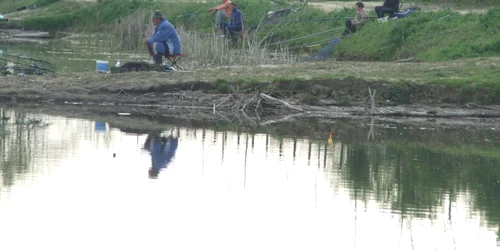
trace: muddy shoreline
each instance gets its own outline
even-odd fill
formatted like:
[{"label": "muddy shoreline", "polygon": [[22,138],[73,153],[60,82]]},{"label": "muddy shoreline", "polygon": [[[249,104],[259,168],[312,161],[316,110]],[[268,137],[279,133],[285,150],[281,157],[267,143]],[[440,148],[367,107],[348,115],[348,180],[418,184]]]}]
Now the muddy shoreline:
[{"label": "muddy shoreline", "polygon": [[[383,80],[369,80],[351,77],[340,79],[294,79],[289,81],[263,78],[259,81],[242,83],[223,79],[216,69],[206,69],[193,72],[133,72],[110,74],[92,72],[51,74],[42,76],[0,76],[0,104],[15,107],[25,105],[54,107],[59,106],[91,107],[99,109],[104,107],[110,113],[146,114],[148,116],[162,116],[179,117],[186,120],[239,122],[257,126],[309,118],[321,118],[330,119],[370,117],[393,120],[412,118],[419,120],[450,118],[464,120],[482,118],[500,118],[500,107],[495,104],[484,105],[478,102],[465,102],[460,91],[446,86],[423,84],[403,84],[395,85]],[[476,93],[475,100],[487,99],[488,91],[484,89],[483,97],[479,96],[481,92]],[[234,68],[230,71],[236,75],[239,70],[246,70]],[[229,88],[229,92],[221,90],[221,86]],[[374,95],[373,104],[370,92]]]}]

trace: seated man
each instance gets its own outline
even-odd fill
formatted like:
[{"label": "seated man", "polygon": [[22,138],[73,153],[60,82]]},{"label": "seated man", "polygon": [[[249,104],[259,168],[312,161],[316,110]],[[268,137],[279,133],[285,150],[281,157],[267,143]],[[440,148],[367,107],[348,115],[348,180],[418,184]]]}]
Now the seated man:
[{"label": "seated man", "polygon": [[229,18],[231,17],[231,10],[229,9],[232,2],[229,0],[222,0],[222,4],[215,7],[209,9],[209,11],[213,16],[214,12],[216,16],[215,23],[215,28],[216,28]]},{"label": "seated man", "polygon": [[377,6],[375,7],[375,11],[378,17],[379,18],[383,18],[386,13],[391,14],[395,12],[399,11],[399,0],[384,0],[383,6]]},{"label": "seated man", "polygon": [[228,31],[233,44],[236,43],[237,38],[235,34],[235,32],[242,31],[243,27],[243,16],[241,12],[237,7],[236,3],[231,3],[230,7],[231,13],[231,18],[229,24],[225,23],[221,23],[221,28],[223,32],[224,36],[226,36]]},{"label": "seated man", "polygon": [[180,38],[172,24],[165,19],[164,19],[162,11],[156,10],[152,17],[152,21],[155,26],[155,32],[150,38],[142,40],[144,44],[147,48],[149,53],[152,57],[155,64],[162,64],[163,60],[163,56],[168,56],[177,55],[181,54],[181,45]]},{"label": "seated man", "polygon": [[355,33],[357,29],[358,29],[364,24],[368,21],[368,17],[369,17],[367,13],[364,9],[364,4],[361,2],[357,2],[355,5],[357,10],[357,14],[354,20],[350,20],[346,21],[346,28],[343,34],[342,33],[343,36],[351,34],[351,33]]}]

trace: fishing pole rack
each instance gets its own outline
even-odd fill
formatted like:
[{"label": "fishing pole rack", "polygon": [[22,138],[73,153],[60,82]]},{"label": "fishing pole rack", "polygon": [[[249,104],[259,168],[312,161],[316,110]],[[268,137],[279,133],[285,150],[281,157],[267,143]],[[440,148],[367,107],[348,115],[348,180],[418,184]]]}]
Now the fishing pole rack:
[{"label": "fishing pole rack", "polygon": [[47,61],[25,56],[5,53],[0,49],[0,75],[13,75],[17,74],[18,76],[33,75],[43,75],[47,73],[55,73],[55,70],[53,68],[53,63]]}]

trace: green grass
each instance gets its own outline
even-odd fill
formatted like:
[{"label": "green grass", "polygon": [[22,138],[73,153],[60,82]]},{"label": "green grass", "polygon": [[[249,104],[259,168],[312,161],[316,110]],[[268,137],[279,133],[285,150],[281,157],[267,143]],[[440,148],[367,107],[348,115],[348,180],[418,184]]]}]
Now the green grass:
[{"label": "green grass", "polygon": [[17,8],[24,6],[32,5],[33,4],[33,0],[18,0],[14,1],[10,0],[0,0],[0,14],[3,14],[13,12],[17,10]]},{"label": "green grass", "polygon": [[[393,61],[409,59],[428,62],[443,61],[465,58],[499,56],[500,52],[500,7],[491,7],[486,14],[462,14],[446,9],[438,11],[413,13],[405,18],[382,23],[372,21],[356,33],[344,39],[335,47],[334,55],[338,60]],[[144,35],[144,27],[149,25],[150,13],[156,9],[162,10],[169,21],[188,32],[212,33],[214,18],[206,11],[221,1],[197,2],[189,1],[167,3],[160,1],[128,0],[107,0],[97,4],[83,3],[61,0],[38,0],[39,5],[43,7],[24,16],[23,26],[30,29],[83,31],[105,33],[109,33],[128,46],[122,46],[128,50],[140,48],[140,41]],[[245,26],[251,30],[250,36],[254,45],[270,44],[268,53],[275,49],[278,53],[283,48],[335,38],[341,34],[344,27],[345,19],[355,16],[355,9],[345,9],[327,13],[319,9],[302,5],[295,1],[280,1],[276,4],[266,0],[239,0],[238,5],[245,17]],[[459,79],[449,77],[453,72],[440,72],[429,74],[429,83],[446,83],[450,81],[468,83],[492,82],[499,78],[498,74],[494,73],[483,78],[477,78],[476,74],[466,75]],[[280,20],[261,22],[262,18],[271,10],[276,10],[289,7],[295,11]],[[314,53],[324,45],[304,48],[297,53]],[[475,1],[480,7],[495,4],[497,0]],[[0,1],[0,7],[12,10],[14,6],[8,1]],[[442,3],[434,0],[428,3]],[[376,16],[371,9],[370,16]],[[27,3],[25,0],[18,3]]]},{"label": "green grass", "polygon": [[[137,0],[126,1],[116,0],[107,0],[97,4],[79,4],[69,1],[54,1],[47,0],[43,2],[55,2],[45,7],[48,11],[36,11],[23,15],[23,25],[28,28],[45,30],[50,29],[65,29],[95,31],[100,31],[103,26],[118,22],[122,19],[140,10],[151,11],[158,9],[162,10],[169,21],[177,26],[182,26],[189,30],[195,30],[203,32],[210,32],[214,22],[214,16],[209,15],[208,8],[218,5],[220,1],[214,1],[201,3],[189,2],[177,2],[167,5],[162,2],[143,1]],[[287,16],[274,22],[266,22],[261,25],[256,33],[262,38],[269,34],[267,42],[272,43],[287,39],[300,37],[311,33],[311,25],[316,33],[336,28],[340,29],[334,32],[288,43],[283,45],[294,45],[340,35],[345,20],[319,21],[308,22],[306,20],[345,17],[351,17],[355,15],[354,9],[340,11],[329,14],[316,8],[302,6],[296,2],[284,3],[275,5],[270,1],[239,0],[238,5],[244,14],[246,27],[251,30],[255,30],[264,16],[270,11],[285,8],[290,8],[295,10]],[[277,25],[280,27],[269,35],[271,30]]]},{"label": "green grass", "polygon": [[[448,10],[433,12],[420,12],[411,14],[405,18],[383,23],[374,22],[367,25],[363,30],[344,40],[348,42],[340,43],[335,52],[336,57],[346,60],[374,60],[391,61],[409,58],[413,58],[423,61],[443,61],[464,58],[495,56],[500,55],[500,37],[499,33],[500,7],[494,7],[484,14],[461,14]],[[447,17],[437,21],[440,17]]]}]

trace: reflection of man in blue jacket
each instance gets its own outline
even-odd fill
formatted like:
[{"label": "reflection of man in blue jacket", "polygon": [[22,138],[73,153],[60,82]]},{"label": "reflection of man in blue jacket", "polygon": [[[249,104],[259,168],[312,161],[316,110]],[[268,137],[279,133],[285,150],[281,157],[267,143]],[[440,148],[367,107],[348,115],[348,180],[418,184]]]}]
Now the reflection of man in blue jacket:
[{"label": "reflection of man in blue jacket", "polygon": [[171,134],[169,136],[165,136],[149,134],[144,144],[144,148],[150,152],[152,161],[152,165],[148,172],[150,178],[157,178],[161,169],[167,168],[168,165],[174,157],[178,146],[178,137]]},{"label": "reflection of man in blue jacket", "polygon": [[242,12],[238,9],[236,4],[232,2],[229,8],[231,11],[231,18],[229,24],[225,23],[221,23],[221,28],[223,32],[224,36],[226,36],[228,31],[233,44],[236,42],[237,38],[235,35],[235,32],[240,31],[242,30],[243,26],[243,16]]},{"label": "reflection of man in blue jacket", "polygon": [[181,54],[181,44],[179,36],[176,31],[172,24],[165,19],[162,12],[156,9],[152,17],[152,21],[155,26],[155,33],[149,38],[143,40],[144,45],[147,46],[149,53],[153,58],[155,64],[162,64],[162,56],[177,55]]}]

